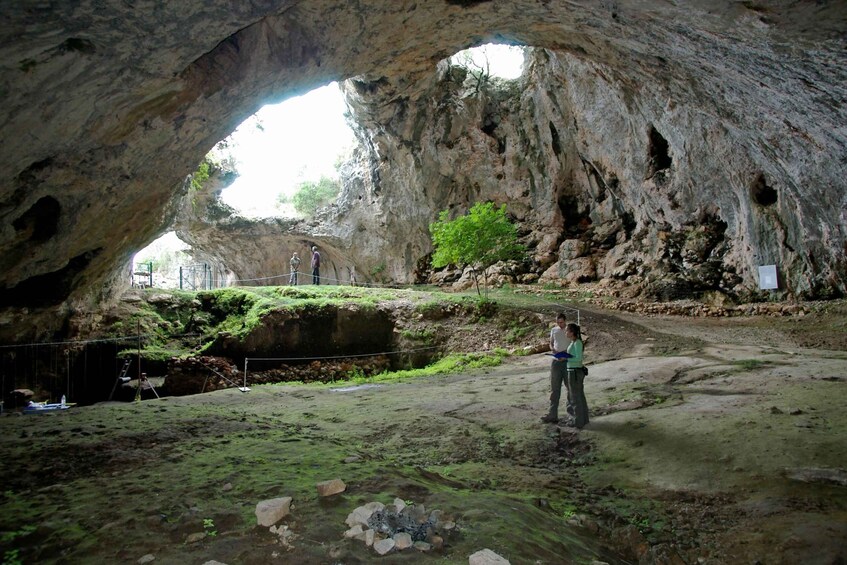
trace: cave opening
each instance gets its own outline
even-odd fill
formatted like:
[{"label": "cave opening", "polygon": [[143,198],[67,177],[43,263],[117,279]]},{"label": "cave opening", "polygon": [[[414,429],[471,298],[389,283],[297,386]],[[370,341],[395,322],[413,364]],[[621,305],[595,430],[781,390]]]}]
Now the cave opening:
[{"label": "cave opening", "polygon": [[242,216],[250,218],[279,217],[294,218],[311,216],[318,207],[334,201],[341,191],[340,168],[349,157],[356,143],[355,135],[349,122],[351,114],[338,83],[333,82],[297,97],[291,98],[280,103],[266,105],[242,123],[217,147],[218,159],[230,159],[236,172],[236,179],[220,191],[220,200]]},{"label": "cave opening", "polygon": [[26,234],[28,240],[34,243],[44,243],[58,232],[58,223],[61,212],[61,205],[53,196],[46,196],[41,198],[19,217],[11,223],[17,232]]},{"label": "cave opening", "polygon": [[763,207],[769,207],[776,203],[778,199],[777,191],[767,184],[766,178],[762,172],[759,172],[755,177],[750,186],[750,193],[754,202]]},{"label": "cave opening", "polygon": [[658,173],[665,171],[671,168],[672,164],[672,158],[669,152],[669,143],[652,124],[649,132],[648,155],[648,160],[649,164],[647,178],[652,178]]}]

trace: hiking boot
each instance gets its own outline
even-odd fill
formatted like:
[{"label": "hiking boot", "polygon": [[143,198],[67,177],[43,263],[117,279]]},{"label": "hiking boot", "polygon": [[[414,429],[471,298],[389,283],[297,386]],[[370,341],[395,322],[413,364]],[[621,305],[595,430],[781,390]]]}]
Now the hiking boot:
[{"label": "hiking boot", "polygon": [[556,423],[558,422],[558,418],[550,416],[551,415],[547,415],[543,417],[541,417],[541,421],[545,423]]}]

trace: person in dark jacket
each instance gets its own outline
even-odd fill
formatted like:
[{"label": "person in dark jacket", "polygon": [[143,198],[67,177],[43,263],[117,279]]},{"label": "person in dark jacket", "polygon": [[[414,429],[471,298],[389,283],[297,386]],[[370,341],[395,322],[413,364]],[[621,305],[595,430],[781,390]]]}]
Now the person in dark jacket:
[{"label": "person in dark jacket", "polygon": [[320,277],[320,267],[321,257],[319,252],[317,246],[313,246],[312,249],[311,266],[312,270],[313,284],[319,285]]}]

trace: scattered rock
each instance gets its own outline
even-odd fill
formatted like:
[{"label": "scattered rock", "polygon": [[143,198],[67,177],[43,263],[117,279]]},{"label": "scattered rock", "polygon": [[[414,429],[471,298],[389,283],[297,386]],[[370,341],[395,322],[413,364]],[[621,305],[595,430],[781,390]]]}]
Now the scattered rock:
[{"label": "scattered rock", "polygon": [[[443,516],[443,511],[435,509],[428,514],[424,505],[414,505],[396,497],[393,504],[387,506],[378,502],[371,502],[357,508],[347,516],[346,522],[350,528],[344,534],[345,538],[363,540],[368,547],[372,547],[379,553],[397,550],[401,551],[412,548],[422,551],[441,548],[444,543],[444,536],[450,535],[458,529],[455,522]],[[384,542],[391,539],[390,544]]]},{"label": "scattered rock", "polygon": [[199,532],[190,534],[186,537],[185,544],[191,544],[196,543],[206,538],[207,534],[204,532]]},{"label": "scattered rock", "polygon": [[277,535],[279,538],[279,543],[289,549],[293,548],[291,542],[295,540],[297,536],[294,533],[287,525],[280,525],[279,527],[275,526],[271,526],[269,529],[270,532]]},{"label": "scattered rock", "polygon": [[394,539],[390,538],[385,538],[387,539],[382,539],[374,543],[373,546],[374,550],[380,555],[385,555],[393,550],[396,545]]},{"label": "scattered rock", "polygon": [[147,563],[149,563],[155,560],[155,556],[152,554],[147,554],[138,559],[137,563],[141,565],[143,565]]},{"label": "scattered rock", "polygon": [[501,556],[489,549],[483,549],[469,556],[469,565],[510,565],[510,561]]},{"label": "scattered rock", "polygon": [[423,552],[427,552],[431,550],[432,548],[431,544],[421,541],[418,541],[414,542],[413,547],[418,550]]},{"label": "scattered rock", "polygon": [[364,533],[363,528],[361,524],[356,524],[351,528],[344,533],[344,537],[352,539],[356,538]]},{"label": "scattered rock", "polygon": [[413,541],[410,534],[403,532],[399,532],[394,535],[393,538],[395,542],[395,546],[397,550],[403,550],[412,547]]},{"label": "scattered rock", "polygon": [[283,497],[262,501],[257,504],[255,512],[256,514],[258,525],[263,526],[272,526],[282,518],[289,514],[292,497]]},{"label": "scattered rock", "polygon": [[341,493],[346,490],[346,484],[339,479],[331,479],[333,480],[324,481],[316,484],[317,491],[319,496],[326,497]]},{"label": "scattered rock", "polygon": [[374,512],[383,510],[386,506],[384,504],[377,502],[371,502],[356,509],[353,512],[349,514],[346,520],[347,525],[351,527],[357,524],[367,526],[369,519]]}]

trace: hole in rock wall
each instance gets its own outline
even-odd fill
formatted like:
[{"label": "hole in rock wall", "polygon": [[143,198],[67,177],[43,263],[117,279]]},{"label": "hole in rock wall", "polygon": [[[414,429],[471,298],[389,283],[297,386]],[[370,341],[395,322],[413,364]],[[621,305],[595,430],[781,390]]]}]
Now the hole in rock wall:
[{"label": "hole in rock wall", "polygon": [[0,306],[7,307],[41,307],[59,304],[68,298],[73,287],[74,279],[87,268],[91,261],[101,252],[102,247],[79,255],[69,260],[65,267],[53,272],[35,276],[21,282],[15,286],[0,292]]},{"label": "hole in rock wall", "polygon": [[764,174],[760,172],[756,176],[751,184],[750,189],[751,196],[754,202],[761,206],[766,207],[776,204],[778,197],[776,190],[769,186],[766,181]]},{"label": "hole in rock wall", "polygon": [[69,38],[64,41],[60,47],[61,50],[65,52],[78,52],[86,54],[93,54],[97,51],[95,45],[89,40],[78,38]]},{"label": "hole in rock wall", "polygon": [[549,126],[550,131],[552,147],[554,152],[557,156],[561,156],[562,151],[559,134],[557,129],[554,124],[550,121]]},{"label": "hole in rock wall", "polygon": [[647,178],[651,178],[658,172],[670,169],[672,163],[672,159],[669,153],[669,145],[666,139],[651,125],[649,133],[649,144],[648,148],[649,156],[649,165]]},{"label": "hole in rock wall", "polygon": [[29,241],[36,243],[42,243],[50,239],[57,232],[58,226],[58,222],[61,211],[61,207],[58,201],[54,198],[50,196],[45,196],[40,199],[31,207],[19,217],[13,221],[12,225],[19,234],[23,232]]}]

